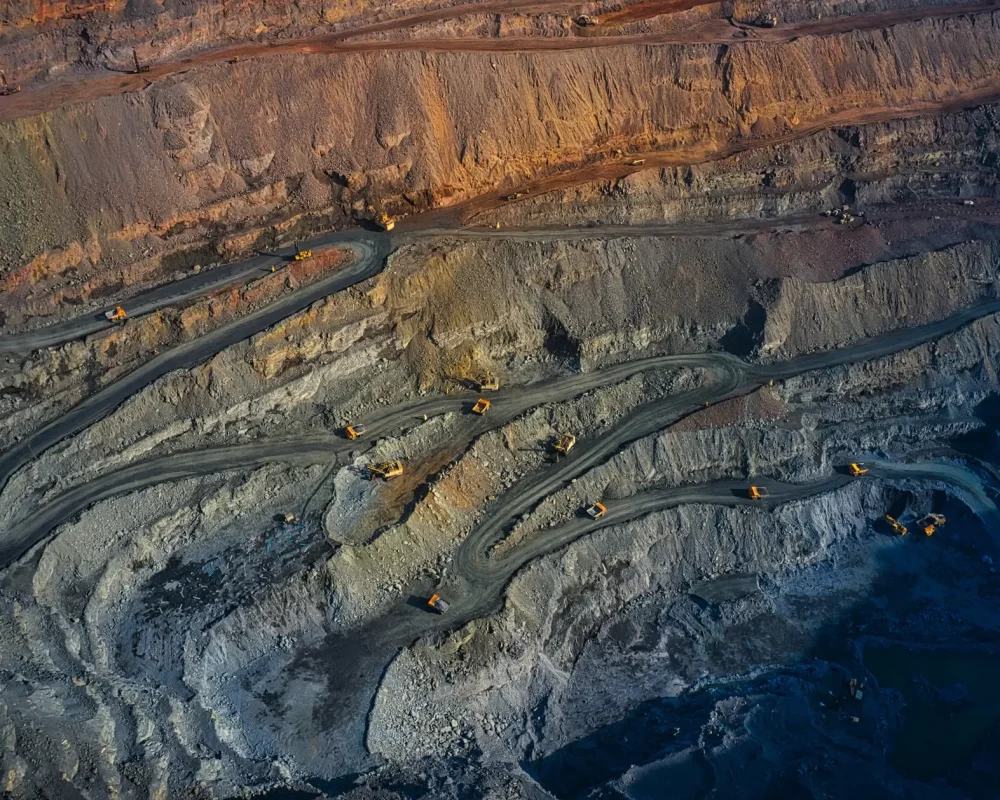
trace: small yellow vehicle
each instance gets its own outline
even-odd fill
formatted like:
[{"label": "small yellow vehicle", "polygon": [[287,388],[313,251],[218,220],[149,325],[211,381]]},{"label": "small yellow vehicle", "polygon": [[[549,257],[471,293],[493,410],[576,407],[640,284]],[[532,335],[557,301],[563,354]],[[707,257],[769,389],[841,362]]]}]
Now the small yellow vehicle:
[{"label": "small yellow vehicle", "polygon": [[485,415],[491,406],[491,402],[484,398],[479,398],[472,408],[472,412],[478,415]]},{"label": "small yellow vehicle", "polygon": [[428,601],[428,606],[433,610],[440,614],[444,614],[450,606],[448,602],[441,598],[439,594],[434,593]]},{"label": "small yellow vehicle", "polygon": [[944,515],[936,513],[929,513],[916,523],[919,529],[927,536],[932,536],[939,527],[945,524],[946,520]]},{"label": "small yellow vehicle", "polygon": [[753,500],[761,500],[769,497],[769,493],[766,487],[754,485],[750,487],[748,494],[749,498]]},{"label": "small yellow vehicle", "polygon": [[387,481],[399,476],[403,474],[403,467],[402,462],[397,460],[371,464],[368,467],[371,480],[380,477]]},{"label": "small yellow vehicle", "polygon": [[870,470],[862,464],[856,463],[851,463],[849,466],[849,473],[851,476],[858,477],[867,474]]},{"label": "small yellow vehicle", "polygon": [[363,424],[347,425],[344,432],[349,440],[354,440],[362,436],[366,433],[366,428]]},{"label": "small yellow vehicle", "polygon": [[888,514],[885,514],[884,519],[888,524],[893,532],[898,535],[903,536],[907,534],[908,528],[900,522]]},{"label": "small yellow vehicle", "polygon": [[566,455],[572,450],[576,443],[576,437],[571,434],[566,434],[558,436],[553,446],[556,452]]},{"label": "small yellow vehicle", "polygon": [[592,520],[598,520],[607,514],[607,507],[601,502],[596,502],[587,508],[586,513]]},{"label": "small yellow vehicle", "polygon": [[105,318],[110,321],[117,322],[127,320],[128,315],[125,309],[120,304],[112,310],[105,312]]}]

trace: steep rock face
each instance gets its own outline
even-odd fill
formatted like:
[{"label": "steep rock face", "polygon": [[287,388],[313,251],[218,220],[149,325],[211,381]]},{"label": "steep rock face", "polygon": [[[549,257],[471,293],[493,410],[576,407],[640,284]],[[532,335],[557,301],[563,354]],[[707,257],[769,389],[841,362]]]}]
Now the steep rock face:
[{"label": "steep rock face", "polygon": [[[589,156],[621,146],[674,153],[683,164],[714,157],[738,140],[749,145],[831,124],[846,124],[940,107],[963,93],[990,89],[1000,65],[996,15],[900,24],[886,33],[861,32],[801,39],[783,44],[630,48],[539,55],[390,53],[336,57],[288,56],[238,64],[219,72],[208,69],[158,83],[143,93],[96,101],[92,115],[66,108],[46,117],[4,125],[2,144],[8,182],[64,223],[57,225],[0,207],[0,226],[14,231],[25,261],[45,250],[91,239],[161,237],[199,226],[245,223],[251,216],[277,216],[289,192],[310,174],[330,175],[345,210],[376,197],[396,214],[457,201],[586,163]],[[698,82],[678,77],[680,68],[701,71]]]}]

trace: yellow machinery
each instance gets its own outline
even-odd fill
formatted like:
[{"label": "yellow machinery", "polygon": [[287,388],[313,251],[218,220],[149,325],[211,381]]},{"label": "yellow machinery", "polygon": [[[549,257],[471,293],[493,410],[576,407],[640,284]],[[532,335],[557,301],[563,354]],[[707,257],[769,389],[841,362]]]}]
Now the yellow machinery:
[{"label": "yellow machinery", "polygon": [[350,425],[345,428],[345,432],[348,439],[354,440],[362,436],[366,433],[366,427],[361,424],[357,424],[353,425]]},{"label": "yellow machinery", "polygon": [[631,162],[631,166],[640,166],[645,164],[646,163],[646,159],[637,159],[632,161]]},{"label": "yellow machinery", "polygon": [[310,249],[303,250],[299,249],[298,245],[296,243],[295,248],[295,253],[293,257],[293,261],[303,261],[309,259],[313,257],[313,251]]},{"label": "yellow machinery", "polygon": [[769,498],[769,493],[766,487],[762,486],[751,486],[748,493],[749,498],[753,500],[759,500]]},{"label": "yellow machinery", "polygon": [[403,463],[397,460],[371,464],[367,467],[373,481],[377,476],[387,480],[403,475]]},{"label": "yellow machinery", "polygon": [[490,401],[484,398],[479,398],[472,408],[472,412],[478,415],[485,415],[491,405]]},{"label": "yellow machinery", "polygon": [[592,520],[598,520],[607,514],[607,507],[601,502],[596,502],[585,510],[587,514]]},{"label": "yellow machinery", "polygon": [[123,321],[127,318],[128,314],[122,306],[118,305],[112,310],[105,312],[105,318],[110,321],[116,322],[119,321]]},{"label": "yellow machinery", "polygon": [[558,453],[567,454],[572,450],[576,443],[576,437],[571,434],[564,434],[557,438],[554,444],[554,448]]},{"label": "yellow machinery", "polygon": [[135,74],[139,74],[149,72],[151,66],[147,65],[140,65],[137,55],[136,51],[133,47],[134,71]]},{"label": "yellow machinery", "polygon": [[927,536],[933,535],[937,528],[945,524],[946,520],[943,514],[929,513],[916,523],[919,529]]},{"label": "yellow machinery", "polygon": [[8,84],[4,73],[0,70],[0,96],[9,96],[17,93],[21,91],[21,88],[19,84]]},{"label": "yellow machinery", "polygon": [[575,21],[577,25],[582,27],[595,26],[599,24],[599,20],[597,18],[583,14],[576,17]]},{"label": "yellow machinery", "polygon": [[448,602],[441,598],[439,594],[434,593],[428,601],[428,606],[435,611],[443,615],[448,609],[450,605]]},{"label": "yellow machinery", "polygon": [[294,513],[290,512],[285,512],[282,516],[284,523],[289,524],[293,524],[297,522],[297,517]]},{"label": "yellow machinery", "polygon": [[383,231],[391,231],[395,225],[395,221],[383,210],[376,210],[375,205],[369,204],[366,208],[367,212],[372,215],[373,222]]},{"label": "yellow machinery", "polygon": [[479,380],[479,391],[495,391],[499,389],[499,381],[493,374],[487,374]]},{"label": "yellow machinery", "polygon": [[885,514],[884,519],[889,525],[893,533],[902,536],[906,535],[908,531],[908,528],[890,515]]},{"label": "yellow machinery", "polygon": [[849,473],[851,476],[858,477],[867,474],[869,471],[869,469],[863,465],[858,463],[851,463],[849,466]]}]

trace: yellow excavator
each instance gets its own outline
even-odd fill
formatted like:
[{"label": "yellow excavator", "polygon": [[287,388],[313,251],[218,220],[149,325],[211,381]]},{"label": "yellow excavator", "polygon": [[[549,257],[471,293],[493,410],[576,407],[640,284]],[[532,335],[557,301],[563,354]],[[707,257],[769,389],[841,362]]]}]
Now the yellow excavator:
[{"label": "yellow excavator", "polygon": [[387,481],[399,476],[403,474],[403,468],[402,461],[391,461],[376,463],[368,465],[368,469],[372,480],[379,477]]},{"label": "yellow excavator", "polygon": [[295,253],[292,259],[297,262],[302,261],[309,259],[313,257],[313,251],[310,249],[303,250],[298,247],[297,242],[295,245]]},{"label": "yellow excavator", "polygon": [[372,216],[372,220],[378,228],[384,231],[391,231],[395,225],[394,219],[387,214],[384,210],[377,210],[374,205],[370,204],[365,208]]},{"label": "yellow excavator", "polygon": [[908,528],[896,519],[888,514],[885,514],[884,519],[891,529],[893,533],[902,536],[906,535],[908,531]]},{"label": "yellow excavator", "polygon": [[113,309],[105,312],[105,317],[108,321],[117,322],[124,322],[128,315],[125,309],[120,304]]},{"label": "yellow excavator", "polygon": [[347,425],[345,431],[346,435],[349,440],[354,440],[362,436],[366,433],[366,428],[363,424]]},{"label": "yellow excavator", "polygon": [[769,497],[769,493],[766,487],[752,485],[749,490],[748,497],[753,500],[761,500]]},{"label": "yellow excavator", "polygon": [[479,398],[472,408],[472,412],[478,415],[485,415],[491,406],[491,402],[487,399],[483,398]]},{"label": "yellow excavator", "polygon": [[870,470],[862,464],[856,463],[851,463],[849,466],[849,473],[851,476],[858,477],[867,474]]},{"label": "yellow excavator", "polygon": [[147,65],[141,65],[138,59],[136,50],[133,47],[133,53],[134,67],[133,74],[140,74],[149,72],[151,66]]},{"label": "yellow excavator", "polygon": [[21,91],[21,88],[19,84],[8,84],[5,74],[0,70],[0,96],[9,96],[17,93]]},{"label": "yellow excavator", "polygon": [[493,374],[487,374],[478,380],[479,390],[482,391],[495,391],[499,389],[499,381]]},{"label": "yellow excavator", "polygon": [[556,452],[566,455],[572,450],[576,443],[576,437],[571,434],[565,434],[557,437],[553,446]]},{"label": "yellow excavator", "polygon": [[916,523],[918,528],[927,536],[932,536],[939,527],[945,524],[946,520],[944,515],[936,513],[929,513]]}]

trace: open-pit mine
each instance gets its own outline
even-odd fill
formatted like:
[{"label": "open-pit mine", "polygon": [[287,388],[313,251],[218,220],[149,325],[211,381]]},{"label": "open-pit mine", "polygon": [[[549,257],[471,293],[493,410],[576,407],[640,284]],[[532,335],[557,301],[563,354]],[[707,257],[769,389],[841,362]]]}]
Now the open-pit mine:
[{"label": "open-pit mine", "polygon": [[0,10],[0,792],[18,800],[229,798],[389,800],[997,799],[1000,774],[1000,0],[13,0]]}]

